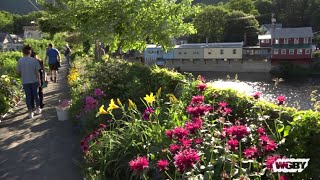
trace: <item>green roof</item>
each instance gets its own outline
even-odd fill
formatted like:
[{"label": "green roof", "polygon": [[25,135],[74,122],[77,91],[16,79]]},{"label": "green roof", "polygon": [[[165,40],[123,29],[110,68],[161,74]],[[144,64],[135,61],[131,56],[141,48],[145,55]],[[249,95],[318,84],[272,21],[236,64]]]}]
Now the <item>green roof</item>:
[{"label": "green roof", "polygon": [[273,44],[272,47],[278,49],[301,49],[312,48],[312,45],[310,44]]}]

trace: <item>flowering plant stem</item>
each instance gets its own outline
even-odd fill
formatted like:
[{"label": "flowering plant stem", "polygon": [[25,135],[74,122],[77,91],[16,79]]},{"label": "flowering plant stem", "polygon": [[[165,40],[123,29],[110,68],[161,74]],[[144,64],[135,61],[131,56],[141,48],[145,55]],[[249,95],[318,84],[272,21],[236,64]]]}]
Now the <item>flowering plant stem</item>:
[{"label": "flowering plant stem", "polygon": [[173,180],[171,176],[166,172],[168,171],[164,171],[166,175],[167,175],[170,180]]},{"label": "flowering plant stem", "polygon": [[240,166],[240,175],[242,175],[243,174],[242,169],[242,157],[241,144],[241,139],[239,142],[239,152]]}]

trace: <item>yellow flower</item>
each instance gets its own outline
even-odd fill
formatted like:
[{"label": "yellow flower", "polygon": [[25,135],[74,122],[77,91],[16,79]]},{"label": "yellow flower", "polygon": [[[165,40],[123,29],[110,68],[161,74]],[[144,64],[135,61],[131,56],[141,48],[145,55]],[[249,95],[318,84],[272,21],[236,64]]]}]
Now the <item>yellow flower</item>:
[{"label": "yellow flower", "polygon": [[119,108],[120,107],[116,105],[113,99],[111,99],[109,105],[108,109],[106,110],[109,112],[115,109]]},{"label": "yellow flower", "polygon": [[104,109],[104,105],[103,105],[99,108],[99,112],[97,112],[96,117],[97,117],[102,114],[108,114],[108,112]]},{"label": "yellow flower", "polygon": [[117,98],[117,102],[120,106],[121,108],[123,106],[119,98]]},{"label": "yellow flower", "polygon": [[136,109],[136,104],[130,99],[128,99],[129,103],[128,108],[129,110]]},{"label": "yellow flower", "polygon": [[150,96],[149,95],[145,95],[147,96],[145,97],[144,98],[148,104],[152,104],[155,100],[155,97],[151,91]]},{"label": "yellow flower", "polygon": [[169,94],[169,97],[170,103],[174,104],[178,102],[178,100],[173,94]]}]

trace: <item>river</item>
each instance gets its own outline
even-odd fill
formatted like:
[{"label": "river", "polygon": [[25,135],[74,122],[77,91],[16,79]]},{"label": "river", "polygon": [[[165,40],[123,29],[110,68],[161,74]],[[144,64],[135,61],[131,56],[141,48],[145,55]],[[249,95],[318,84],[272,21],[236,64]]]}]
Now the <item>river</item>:
[{"label": "river", "polygon": [[[318,95],[320,91],[320,78],[314,77],[295,78],[287,79],[283,79],[283,82],[275,83],[273,78],[282,78],[280,77],[273,77],[268,73],[232,73],[210,72],[194,72],[193,75],[202,75],[206,78],[207,82],[213,82],[214,86],[229,88],[233,88],[238,90],[251,96],[255,92],[262,92],[262,98],[271,102],[276,102],[276,97],[279,95],[283,95],[287,97],[286,105],[297,108],[303,110],[313,109],[313,103],[311,100],[311,96],[312,92],[317,91],[314,94]],[[320,97],[318,97],[319,102],[320,101]]]}]

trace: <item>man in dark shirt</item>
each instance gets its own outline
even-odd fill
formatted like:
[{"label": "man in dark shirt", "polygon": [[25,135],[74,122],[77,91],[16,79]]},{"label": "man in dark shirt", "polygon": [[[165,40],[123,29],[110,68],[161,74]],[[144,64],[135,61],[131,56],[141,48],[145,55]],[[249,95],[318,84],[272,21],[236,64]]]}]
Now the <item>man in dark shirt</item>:
[{"label": "man in dark shirt", "polygon": [[59,51],[56,49],[52,47],[54,46],[50,43],[46,52],[45,62],[45,64],[48,58],[48,62],[50,70],[50,77],[51,81],[57,82],[56,81],[57,75],[57,71],[60,65],[61,59]]}]

